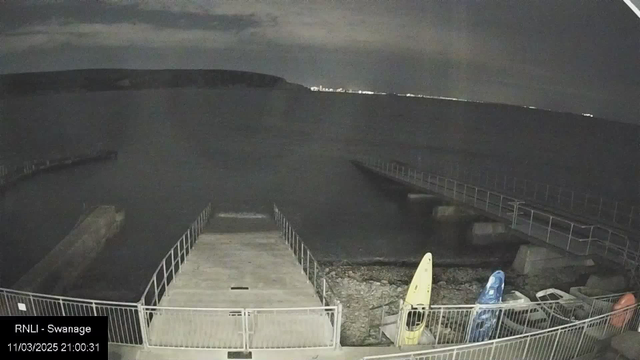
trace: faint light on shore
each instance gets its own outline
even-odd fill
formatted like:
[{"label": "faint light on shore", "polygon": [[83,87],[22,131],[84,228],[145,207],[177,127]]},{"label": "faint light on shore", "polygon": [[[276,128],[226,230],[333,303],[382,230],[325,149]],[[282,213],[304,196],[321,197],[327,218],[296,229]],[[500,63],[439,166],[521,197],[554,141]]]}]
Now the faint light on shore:
[{"label": "faint light on shore", "polygon": [[[400,93],[388,93],[365,90],[338,88],[337,89],[325,87],[321,85],[317,86],[312,86],[308,88],[312,91],[327,92],[347,93],[356,94],[379,95],[392,95],[406,97],[424,98],[445,100],[454,101],[477,103],[488,103],[482,101],[462,99],[458,98],[437,96],[425,95],[409,93],[404,94]],[[525,108],[533,109],[546,110],[546,109],[533,106],[521,105],[513,105],[518,106]],[[589,117],[594,117],[594,115],[586,113],[581,113],[582,116]]]}]

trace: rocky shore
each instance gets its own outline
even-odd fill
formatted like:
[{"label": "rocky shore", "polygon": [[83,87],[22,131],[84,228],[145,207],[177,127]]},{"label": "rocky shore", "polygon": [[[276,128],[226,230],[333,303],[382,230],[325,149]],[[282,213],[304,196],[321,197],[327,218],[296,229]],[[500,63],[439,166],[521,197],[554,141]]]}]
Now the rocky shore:
[{"label": "rocky shore", "polygon": [[[325,269],[328,280],[337,296],[343,305],[343,315],[341,343],[346,346],[354,346],[384,344],[385,340],[380,341],[377,328],[370,329],[370,321],[376,321],[380,315],[380,310],[370,312],[370,308],[389,302],[396,301],[405,297],[407,289],[416,267],[378,266],[333,266]],[[484,268],[468,268],[453,267],[449,268],[434,268],[431,304],[473,304],[492,272],[498,269]],[[569,267],[562,269],[550,269],[538,274],[526,276],[518,274],[508,268],[502,269],[506,274],[505,291],[517,290],[533,300],[537,291],[551,287],[566,291],[573,286],[583,285],[588,277],[596,269],[581,267]]]}]

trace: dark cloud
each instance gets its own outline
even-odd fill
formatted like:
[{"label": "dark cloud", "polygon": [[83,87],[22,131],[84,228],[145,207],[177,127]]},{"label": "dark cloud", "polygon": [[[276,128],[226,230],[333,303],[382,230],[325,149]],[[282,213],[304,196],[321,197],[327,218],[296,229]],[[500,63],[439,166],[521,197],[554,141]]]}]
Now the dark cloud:
[{"label": "dark cloud", "polygon": [[60,25],[65,25],[77,23],[104,24],[108,25],[124,23],[153,25],[157,27],[171,29],[189,29],[240,32],[265,26],[274,26],[278,23],[274,16],[260,17],[254,14],[246,15],[223,15],[203,13],[178,12],[167,10],[144,9],[135,4],[116,5],[92,1],[80,3],[69,1],[61,3],[47,3],[29,6],[17,3],[5,4],[0,12],[0,32],[11,32],[27,26],[49,24],[53,22]]}]

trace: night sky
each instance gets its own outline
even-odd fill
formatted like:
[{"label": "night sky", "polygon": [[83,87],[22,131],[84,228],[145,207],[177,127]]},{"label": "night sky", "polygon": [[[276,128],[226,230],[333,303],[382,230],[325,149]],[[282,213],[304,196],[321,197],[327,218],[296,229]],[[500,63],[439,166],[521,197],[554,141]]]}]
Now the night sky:
[{"label": "night sky", "polygon": [[640,124],[640,20],[624,0],[525,0],[445,1],[441,0],[293,1],[204,0],[50,1],[0,0],[0,73],[60,70],[83,68],[220,68],[261,72],[281,76],[290,81],[310,86],[344,87],[387,92],[411,93],[532,106],[549,109],[591,114],[613,120]]}]

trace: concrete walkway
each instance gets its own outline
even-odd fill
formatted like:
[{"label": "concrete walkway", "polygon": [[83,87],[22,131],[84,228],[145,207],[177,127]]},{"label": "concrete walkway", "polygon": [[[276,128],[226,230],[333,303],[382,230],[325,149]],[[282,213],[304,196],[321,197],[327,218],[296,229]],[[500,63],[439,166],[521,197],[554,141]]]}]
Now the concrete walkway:
[{"label": "concrete walkway", "polygon": [[[314,289],[270,218],[237,218],[215,216],[197,240],[181,271],[170,285],[154,314],[149,330],[149,343],[153,346],[189,348],[207,348],[242,349],[246,341],[249,348],[298,347],[327,347],[333,344],[333,327]],[[243,339],[243,327],[247,330],[248,338]]]}]

